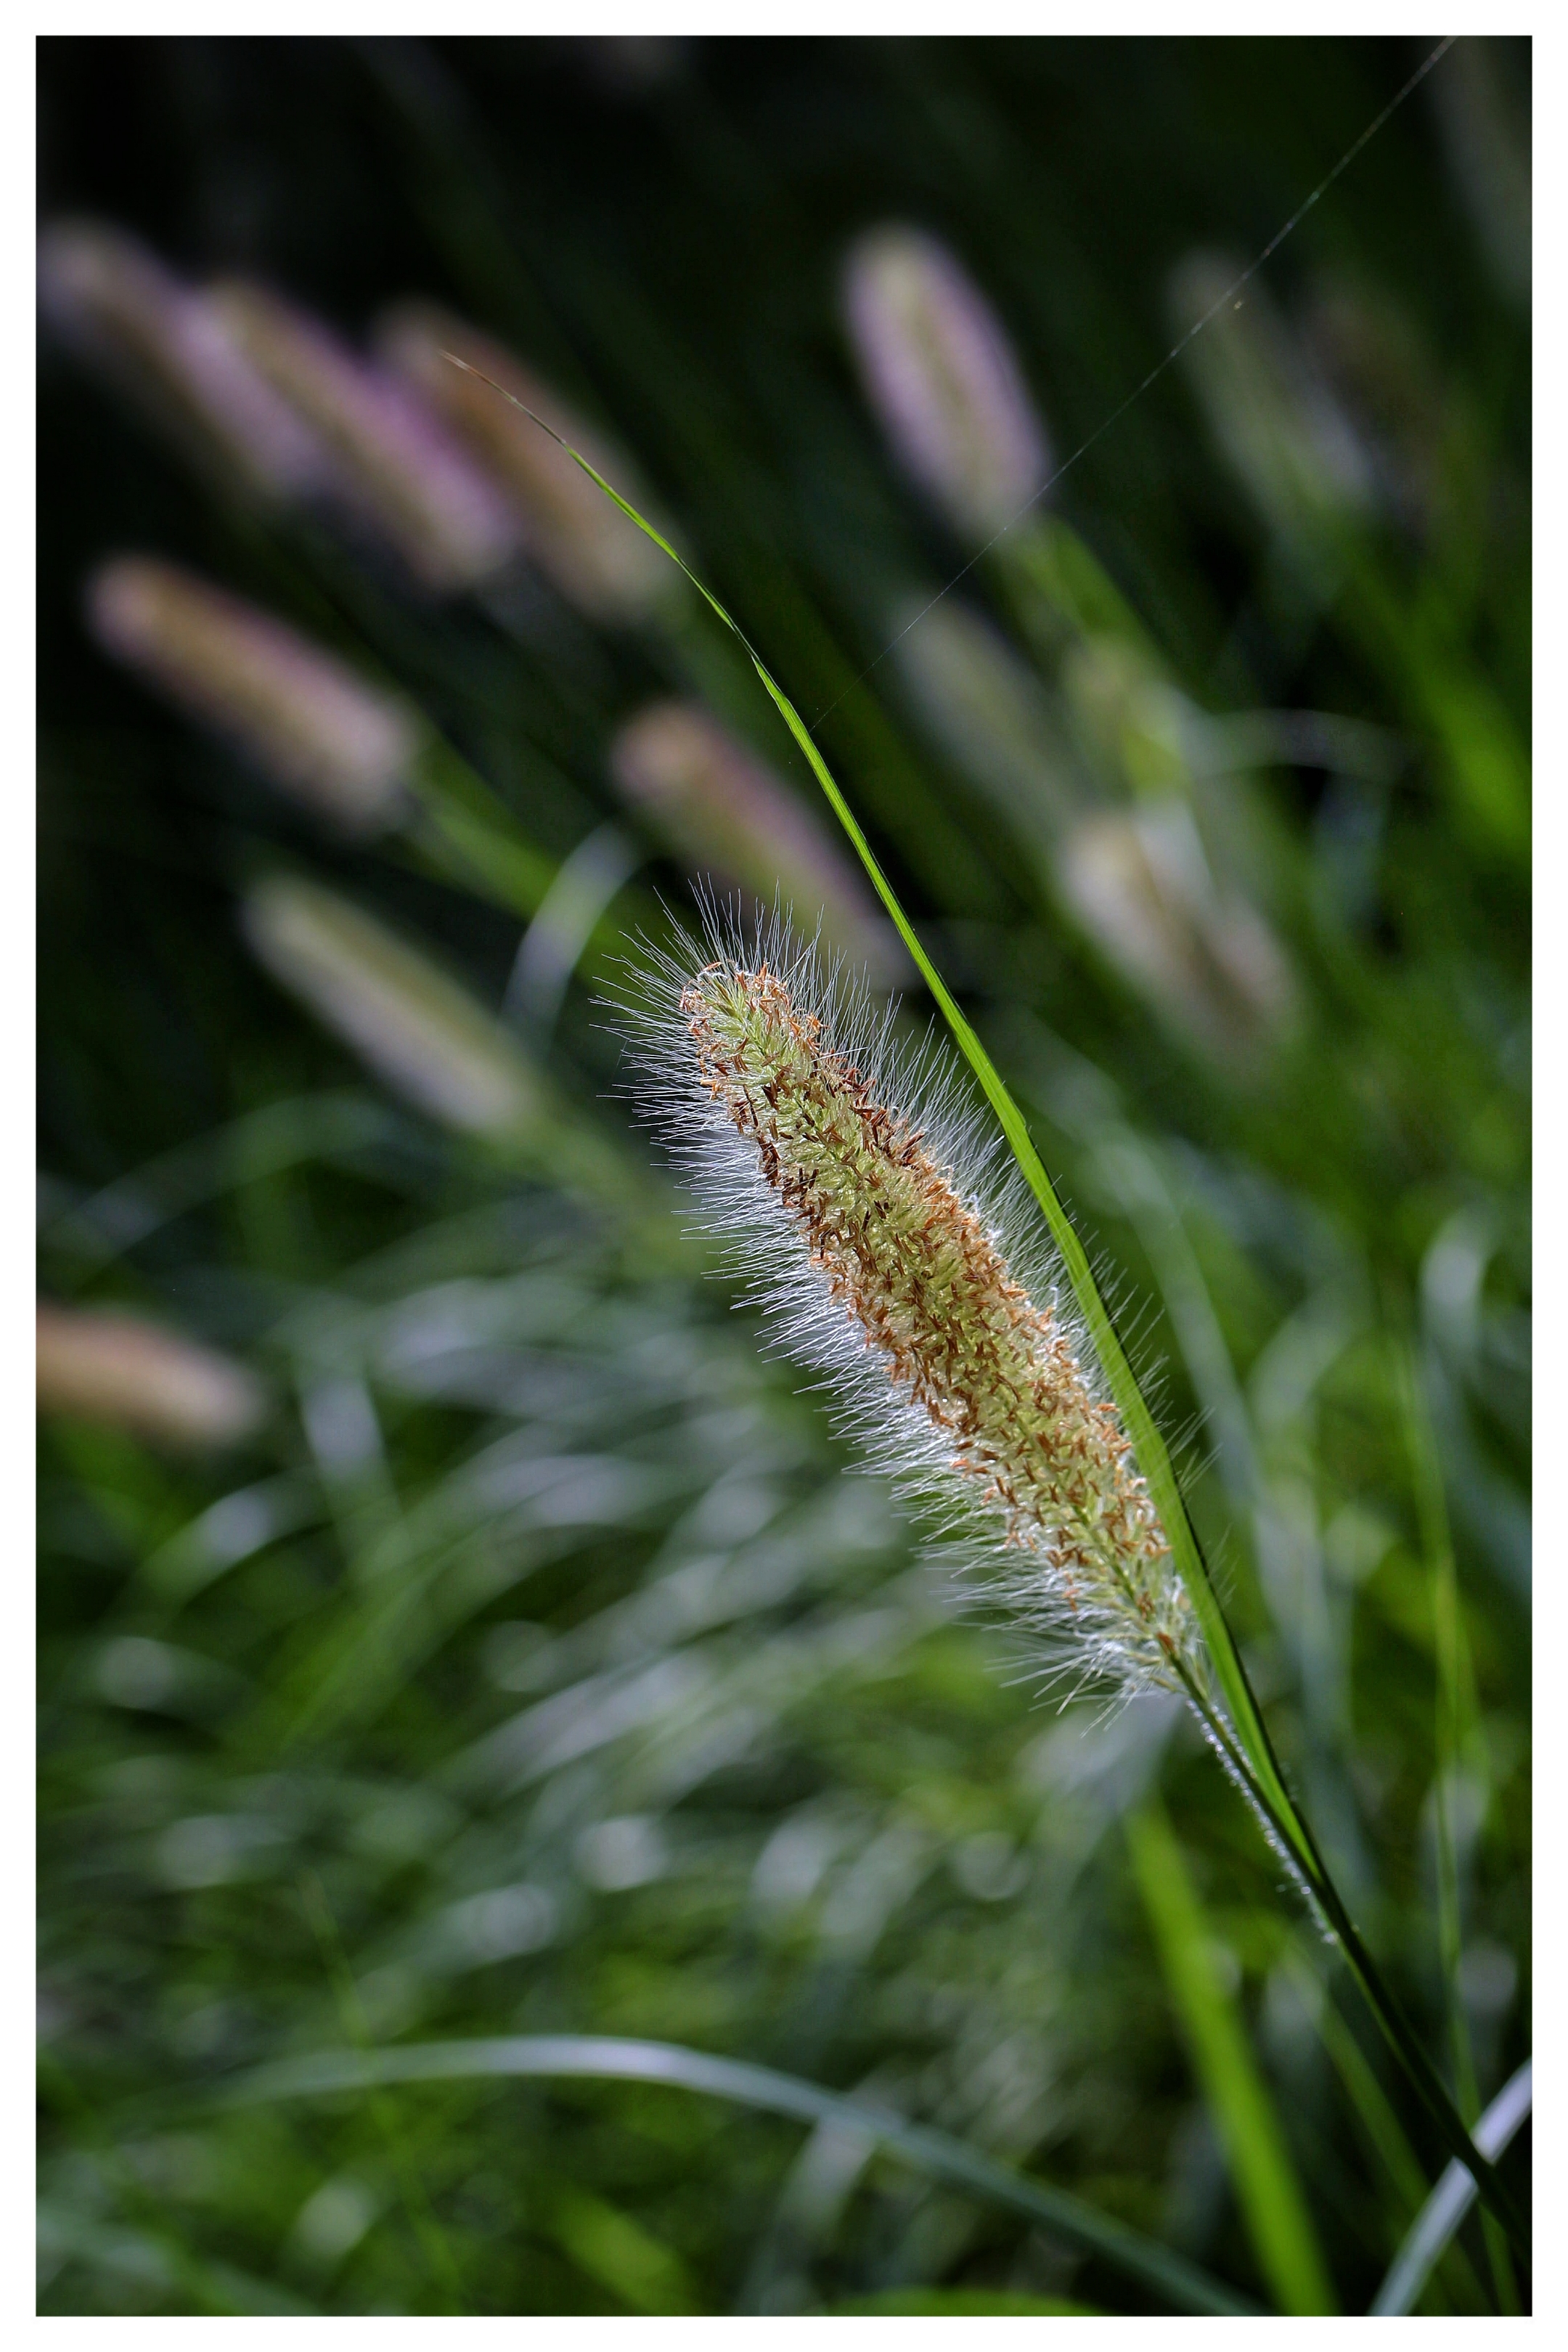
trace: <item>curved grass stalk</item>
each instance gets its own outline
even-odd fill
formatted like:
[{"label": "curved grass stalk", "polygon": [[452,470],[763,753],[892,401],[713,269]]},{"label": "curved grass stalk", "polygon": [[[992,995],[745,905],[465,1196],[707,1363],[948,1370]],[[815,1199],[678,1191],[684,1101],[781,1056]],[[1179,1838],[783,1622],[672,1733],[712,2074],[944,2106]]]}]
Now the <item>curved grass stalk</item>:
[{"label": "curved grass stalk", "polygon": [[[1227,1712],[1222,1715],[1183,1673],[1192,1702],[1215,1748],[1333,1941],[1338,1943],[1372,2011],[1450,2157],[1465,2167],[1525,2263],[1531,2259],[1529,2221],[1467,2130],[1452,2098],[1407,2024],[1354,1927],[1309,1824],[1290,1793],[1185,1505],[1176,1471],[1092,1274],[1087,1255],[1038,1154],[1022,1113],[924,947],[806,724],[733,616],[672,545],[580,452],[491,378],[483,378],[558,444],[625,516],[664,551],[740,645],[823,792],[1000,1124],[1019,1167],[1043,1213],[1123,1423],[1200,1622]],[[449,352],[450,363],[477,376],[482,373]]]},{"label": "curved grass stalk", "polygon": [[219,2093],[222,2105],[246,2105],[408,2083],[477,2079],[564,2078],[637,2081],[696,2092],[813,2125],[825,2123],[863,2134],[929,2177],[1009,2208],[1082,2252],[1105,2261],[1183,2313],[1222,2315],[1256,2314],[1256,2306],[1187,2260],[1066,2192],[1041,2184],[931,2126],[915,2124],[776,2070],[669,2044],[615,2037],[563,2035],[497,2038],[320,2052],[261,2067]]}]

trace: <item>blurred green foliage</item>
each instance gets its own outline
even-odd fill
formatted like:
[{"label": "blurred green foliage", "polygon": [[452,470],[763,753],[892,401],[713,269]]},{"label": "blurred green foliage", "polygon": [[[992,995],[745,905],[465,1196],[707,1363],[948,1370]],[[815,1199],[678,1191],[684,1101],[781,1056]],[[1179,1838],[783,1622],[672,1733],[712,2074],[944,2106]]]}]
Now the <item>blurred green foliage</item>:
[{"label": "blurred green foliage", "polygon": [[[851,2135],[652,2084],[431,2083],[216,2112],[208,2095],[262,2062],[353,2043],[503,2033],[621,2033],[748,2059],[902,2110],[1089,2200],[1267,2301],[1233,2122],[1206,2106],[1119,1820],[1158,1784],[1192,1878],[1197,1976],[1340,2305],[1364,2309],[1438,2165],[1418,2116],[1197,1736],[1173,1708],[1057,1711],[679,1237],[678,1207],[612,1091],[593,991],[618,931],[685,889],[610,779],[614,731],[655,696],[696,693],[811,804],[810,778],[715,625],[678,597],[632,623],[593,624],[528,563],[466,596],[419,591],[369,532],[247,499],[47,336],[41,407],[42,1288],[146,1311],[254,1361],[277,1409],[224,1455],[198,1457],[70,1417],[41,1429],[43,2308],[52,2312],[947,2312],[1154,2307],[1145,2291]],[[660,509],[807,717],[1038,1136],[1165,1387],[1165,1414],[1288,1770],[1356,1911],[1457,2096],[1474,2111],[1529,2051],[1528,229],[1518,219],[1528,50],[1461,41],[1248,291],[894,652],[877,657],[974,551],[914,491],[884,445],[850,360],[837,277],[852,240],[885,219],[945,239],[1016,346],[1060,462],[1197,314],[1195,255],[1239,268],[1420,58],[1401,41],[44,41],[45,219],[89,215],[132,230],[184,275],[246,271],[360,338],[382,305],[438,299],[514,350],[632,457]],[[494,1011],[543,877],[609,823],[642,860],[554,1021],[513,1013],[549,1115],[522,1140],[448,1131],[379,1093],[246,953],[238,897],[279,866],[310,872],[414,940]],[[339,840],[97,652],[80,618],[103,555],[179,561],[286,618],[422,708],[447,748],[421,773],[435,828]],[[1481,2308],[1496,2287],[1473,2222],[1424,2307]],[[1144,865],[1197,844],[1214,887],[1150,898]],[[1192,964],[1150,967],[1158,915]]]}]

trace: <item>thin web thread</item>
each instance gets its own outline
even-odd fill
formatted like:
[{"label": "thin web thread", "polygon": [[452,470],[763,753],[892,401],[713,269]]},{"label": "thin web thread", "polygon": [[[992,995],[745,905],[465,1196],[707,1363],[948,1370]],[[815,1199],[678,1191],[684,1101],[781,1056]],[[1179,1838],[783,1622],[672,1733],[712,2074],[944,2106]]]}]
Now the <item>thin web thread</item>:
[{"label": "thin web thread", "polygon": [[1246,268],[1119,404],[881,651],[811,722],[809,731],[813,735],[833,711],[977,565],[1011,528],[1031,510],[1171,366],[1197,337],[1245,287],[1453,46],[1457,37],[1448,37],[1439,42]]}]

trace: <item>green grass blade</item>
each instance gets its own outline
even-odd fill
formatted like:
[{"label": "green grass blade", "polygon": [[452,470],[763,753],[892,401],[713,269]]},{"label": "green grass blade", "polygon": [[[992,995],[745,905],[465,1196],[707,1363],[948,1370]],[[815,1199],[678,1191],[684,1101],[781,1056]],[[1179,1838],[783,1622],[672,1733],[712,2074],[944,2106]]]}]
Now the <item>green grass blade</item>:
[{"label": "green grass blade", "polygon": [[1290,1972],[1297,1995],[1312,2020],[1316,2032],[1406,2215],[1413,2215],[1424,2202],[1430,2185],[1404,2129],[1372,2066],[1310,1963],[1299,1949],[1291,1955]]},{"label": "green grass blade", "polygon": [[[454,2312],[462,2311],[462,2280],[449,2241],[433,2210],[422,2178],[403,2137],[399,2134],[390,2102],[372,2096],[371,2109],[399,2189],[406,2217],[434,2277],[440,2279]],[[314,1873],[306,1873],[300,1885],[303,1905],[332,1986],[340,2025],[361,2051],[368,2046],[368,2032],[356,1982],[326,1892]]]},{"label": "green grass blade", "polygon": [[580,2189],[561,2185],[549,2204],[549,2228],[576,2267],[636,2311],[653,2316],[695,2314],[702,2306],[680,2257],[616,2205]]},{"label": "green grass blade", "polygon": [[100,1273],[180,1217],[258,1179],[281,1174],[308,1161],[374,1149],[396,1133],[400,1115],[359,1093],[325,1091],[281,1097],[145,1161],[39,1224],[39,1244],[71,1259],[75,1278],[82,1282]]},{"label": "green grass blade", "polygon": [[[425,744],[412,780],[415,810],[400,839],[407,855],[424,869],[516,915],[527,925],[537,914],[561,874],[561,863],[537,847],[504,803],[444,739],[433,736]],[[587,944],[590,962],[612,956],[624,946],[624,926],[603,914],[593,925]],[[651,922],[658,909],[650,897],[635,901],[635,918]]]},{"label": "green grass blade", "polygon": [[1014,2210],[1081,2251],[1111,2263],[1176,2311],[1228,2315],[1250,2312],[1247,2300],[1176,2253],[1069,2194],[1035,2181],[943,2133],[866,2106],[795,2076],[670,2044],[612,2037],[562,2035],[489,2039],[329,2051],[263,2066],[219,2094],[223,2105],[245,2105],[419,2082],[536,2078],[630,2080],[695,2091],[815,2125],[825,2123],[862,2132],[925,2174]]},{"label": "green grass blade", "polygon": [[1253,2058],[1235,2000],[1220,1976],[1201,1902],[1164,1810],[1152,1803],[1126,1821],[1128,1843],[1168,1986],[1217,2129],[1258,2261],[1280,2307],[1291,2315],[1329,2314],[1336,2307],[1316,2233],[1268,2086]]},{"label": "green grass blade", "polygon": [[1435,1647],[1437,1667],[1435,1720],[1435,1781],[1438,1937],[1448,2008],[1455,2084],[1467,2123],[1473,2124],[1479,2106],[1466,2015],[1458,1980],[1461,1935],[1458,1871],[1451,1802],[1454,1778],[1473,1752],[1477,1735],[1473,1685],[1460,1609],[1456,1566],[1436,1444],[1423,1394],[1419,1364],[1410,1345],[1396,1348],[1396,1385],[1405,1420],[1422,1547],[1432,1580]]}]

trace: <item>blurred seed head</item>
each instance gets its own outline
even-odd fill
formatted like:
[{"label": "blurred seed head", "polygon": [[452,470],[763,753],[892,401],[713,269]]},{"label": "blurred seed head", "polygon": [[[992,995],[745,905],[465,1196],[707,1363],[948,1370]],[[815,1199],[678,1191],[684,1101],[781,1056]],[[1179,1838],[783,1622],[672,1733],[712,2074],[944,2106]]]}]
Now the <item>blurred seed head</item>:
[{"label": "blurred seed head", "polygon": [[259,285],[238,279],[221,282],[209,295],[217,317],[256,367],[319,436],[335,460],[340,491],[350,507],[395,549],[416,579],[435,593],[460,593],[500,571],[517,552],[520,534],[512,507],[498,487],[465,452],[412,384],[363,360],[318,319]]},{"label": "blurred seed head", "polygon": [[[1373,467],[1354,426],[1301,338],[1287,326],[1257,278],[1236,301],[1224,309],[1186,346],[1185,362],[1218,445],[1264,520],[1279,535],[1310,548],[1325,528],[1363,514],[1373,501]],[[1218,300],[1241,272],[1233,257],[1195,251],[1178,264],[1168,283],[1173,328],[1183,333]]]},{"label": "blurred seed head", "polygon": [[947,758],[982,790],[1021,837],[1043,847],[1082,810],[1087,793],[1042,682],[981,614],[950,593],[897,638],[895,659],[912,700]]},{"label": "blurred seed head", "polygon": [[844,320],[868,397],[903,466],[961,534],[984,540],[998,531],[1042,488],[1051,469],[1047,438],[1011,344],[996,315],[952,253],[933,236],[896,223],[870,231],[851,249],[841,286]]},{"label": "blurred seed head", "polygon": [[130,1313],[78,1309],[39,1300],[37,1325],[37,1387],[39,1410],[89,1420],[179,1445],[212,1446],[232,1444],[254,1433],[267,1416],[267,1391],[255,1375],[236,1361]]},{"label": "blurred seed head", "polygon": [[1313,360],[1353,422],[1366,453],[1378,501],[1404,528],[1418,534],[1427,530],[1439,492],[1444,447],[1449,430],[1444,392],[1431,354],[1410,315],[1381,286],[1339,272],[1320,281],[1301,317],[1301,333]]},{"label": "blurred seed head", "polygon": [[241,922],[248,943],[262,963],[391,1088],[425,1114],[458,1130],[504,1139],[520,1135],[538,1123],[545,1109],[543,1090],[513,1039],[469,994],[422,953],[338,895],[313,883],[278,875],[254,887],[244,901]]},{"label": "blurred seed head", "polygon": [[1245,1060],[1288,1024],[1296,1008],[1296,989],[1282,950],[1262,916],[1239,894],[1221,890],[1214,881],[1186,803],[1169,800],[1133,814],[1099,815],[1080,824],[1061,843],[1057,867],[1059,886],[1071,911],[1107,958],[1171,1026],[1219,1058]]},{"label": "blurred seed head", "polygon": [[861,877],[774,771],[696,704],[664,700],[646,707],[612,740],[610,772],[621,793],[695,871],[714,873],[765,906],[780,897],[808,933],[821,922],[824,938],[882,982],[903,979],[908,967],[892,928],[881,921]]},{"label": "blurred seed head", "polygon": [[89,626],[100,647],[240,748],[277,786],[349,833],[368,834],[395,824],[407,809],[409,782],[425,732],[418,714],[400,698],[370,684],[340,660],[272,616],[174,566],[151,558],[125,556],[102,564],[89,578],[85,599]]},{"label": "blurred seed head", "polygon": [[210,455],[252,492],[286,500],[320,488],[329,465],[319,437],[254,363],[233,331],[204,295],[183,282],[135,237],[118,228],[87,220],[66,220],[46,228],[39,247],[40,302],[46,320],[68,344],[126,386],[170,430],[189,439],[193,430]]},{"label": "blurred seed head", "polygon": [[[388,368],[415,390],[470,446],[508,493],[521,516],[525,546],[563,596],[594,621],[630,622],[642,618],[675,587],[677,575],[658,549],[614,506],[560,447],[492,387],[497,383],[544,420],[644,513],[652,509],[629,458],[582,423],[550,387],[502,345],[429,305],[410,302],[387,312],[380,325],[377,346]],[[493,383],[454,366],[444,352],[453,352]]]}]

